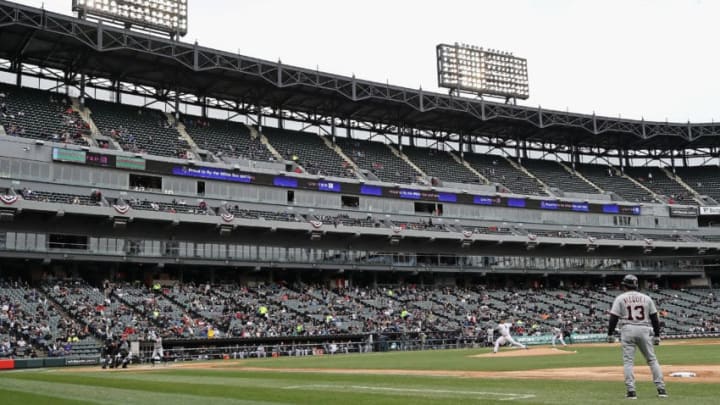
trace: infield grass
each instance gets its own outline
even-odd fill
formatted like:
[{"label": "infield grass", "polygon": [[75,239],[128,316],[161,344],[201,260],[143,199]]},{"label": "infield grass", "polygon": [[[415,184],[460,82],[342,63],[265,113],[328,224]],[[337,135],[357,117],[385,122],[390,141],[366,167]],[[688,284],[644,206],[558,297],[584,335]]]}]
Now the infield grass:
[{"label": "infield grass", "polygon": [[[145,371],[59,369],[0,372],[0,403],[5,404],[221,404],[414,404],[493,404],[511,403],[534,404],[608,404],[623,401],[624,387],[621,381],[594,381],[495,379],[366,374],[306,373],[282,371],[289,368],[340,369],[372,369],[496,371],[599,366],[620,366],[620,346],[599,345],[595,347],[570,348],[578,354],[557,356],[471,358],[473,354],[487,353],[488,349],[384,353],[250,360],[221,369],[187,369],[160,367]],[[720,404],[720,384],[676,382],[667,378],[670,399],[657,399],[653,385],[645,378],[638,383],[638,403],[694,404]],[[690,371],[693,364],[720,364],[720,345],[695,345],[691,346],[661,346],[656,349],[663,365],[687,365]],[[272,367],[272,371],[247,371],[240,367]],[[635,367],[646,367],[641,358]]]}]

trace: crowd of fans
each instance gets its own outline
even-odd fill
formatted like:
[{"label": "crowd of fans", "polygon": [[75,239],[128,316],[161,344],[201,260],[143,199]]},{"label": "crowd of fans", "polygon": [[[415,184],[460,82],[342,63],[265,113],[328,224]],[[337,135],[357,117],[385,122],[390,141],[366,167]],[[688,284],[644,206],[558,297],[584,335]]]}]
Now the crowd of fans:
[{"label": "crowd of fans", "polygon": [[[330,336],[346,334],[364,334],[385,335],[412,334],[426,339],[451,334],[458,339],[485,342],[493,322],[506,321],[512,323],[512,332],[520,337],[547,334],[550,328],[558,326],[570,333],[605,333],[607,320],[606,311],[617,291],[606,286],[561,285],[556,289],[548,289],[536,283],[531,288],[511,289],[480,285],[471,287],[402,285],[398,286],[353,286],[340,282],[333,286],[321,284],[251,282],[244,284],[181,283],[173,280],[157,280],[149,287],[140,283],[113,283],[106,280],[97,287],[80,280],[47,279],[40,290],[21,282],[2,282],[0,297],[0,357],[62,356],[71,353],[77,343],[91,338],[143,340],[155,329],[165,339],[259,338],[289,336]],[[661,323],[668,333],[720,332],[720,302],[711,290],[664,290],[653,284],[650,290],[659,308]]]},{"label": "crowd of fans", "polygon": [[[87,145],[84,137],[90,134],[90,126],[80,118],[79,114],[72,109],[70,99],[66,96],[50,94],[48,108],[53,120],[52,127],[49,132],[34,133],[23,124],[30,117],[26,117],[26,113],[21,106],[12,104],[11,95],[0,89],[0,123],[4,123],[5,131],[8,136],[30,137],[71,144]],[[45,132],[49,128],[42,127]]]}]

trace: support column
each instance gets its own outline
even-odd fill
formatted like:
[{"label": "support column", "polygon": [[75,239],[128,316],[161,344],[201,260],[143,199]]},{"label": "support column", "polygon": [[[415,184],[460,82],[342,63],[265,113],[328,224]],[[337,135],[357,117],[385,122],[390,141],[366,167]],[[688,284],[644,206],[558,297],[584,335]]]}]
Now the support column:
[{"label": "support column", "polygon": [[208,113],[207,98],[208,97],[204,96],[201,99],[201,117],[206,119],[208,117]]},{"label": "support column", "polygon": [[333,144],[337,143],[336,142],[336,130],[335,119],[333,116],[331,119],[331,135]]},{"label": "support column", "polygon": [[174,105],[174,109],[175,123],[176,127],[179,122],[180,118],[180,96],[178,91],[175,92]]},{"label": "support column", "polygon": [[465,136],[461,134],[459,136],[459,147],[460,155],[461,159],[464,158],[464,148],[465,144],[464,139],[465,141]]},{"label": "support column", "polygon": [[671,162],[672,173],[674,174],[676,173],[675,158],[675,151],[671,150],[670,152],[671,156],[670,162]]},{"label": "support column", "polygon": [[122,102],[121,87],[120,81],[119,80],[115,80],[113,84],[113,89],[115,93],[115,102],[119,104]]},{"label": "support column", "polygon": [[21,87],[22,83],[22,65],[21,61],[17,61],[13,63],[16,71],[16,86]]},{"label": "support column", "polygon": [[623,152],[625,163],[625,167],[631,166],[630,163],[629,157],[629,153],[627,149],[626,148]]},{"label": "support column", "polygon": [[85,74],[81,74],[80,77],[80,92],[79,101],[80,107],[84,109],[85,105],[85,100],[86,78]]}]

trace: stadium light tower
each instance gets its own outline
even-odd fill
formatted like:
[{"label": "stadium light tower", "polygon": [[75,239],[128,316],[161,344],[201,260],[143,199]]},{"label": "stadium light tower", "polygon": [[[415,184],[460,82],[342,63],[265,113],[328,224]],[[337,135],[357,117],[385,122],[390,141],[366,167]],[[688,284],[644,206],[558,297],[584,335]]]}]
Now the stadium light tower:
[{"label": "stadium light tower", "polygon": [[437,45],[438,86],[450,89],[450,94],[463,92],[475,94],[481,97],[488,96],[505,98],[505,101],[515,103],[516,99],[527,99],[529,95],[529,89],[526,59],[513,56],[510,52],[488,49],[470,45],[454,43],[454,45],[442,44]]},{"label": "stadium light tower", "polygon": [[187,34],[187,0],[72,0],[72,9],[77,12],[80,18],[92,17],[96,19],[120,25],[128,28],[135,27],[149,32],[167,34],[172,38],[181,37]]}]

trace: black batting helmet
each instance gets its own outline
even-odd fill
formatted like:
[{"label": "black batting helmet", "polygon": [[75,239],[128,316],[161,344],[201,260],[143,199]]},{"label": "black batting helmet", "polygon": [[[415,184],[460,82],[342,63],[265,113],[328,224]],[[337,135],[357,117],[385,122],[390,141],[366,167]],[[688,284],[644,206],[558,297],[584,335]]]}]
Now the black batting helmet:
[{"label": "black batting helmet", "polygon": [[623,279],[621,284],[626,287],[634,289],[638,289],[638,278],[631,274],[627,274]]}]

